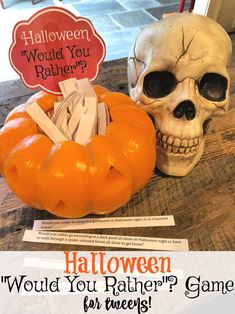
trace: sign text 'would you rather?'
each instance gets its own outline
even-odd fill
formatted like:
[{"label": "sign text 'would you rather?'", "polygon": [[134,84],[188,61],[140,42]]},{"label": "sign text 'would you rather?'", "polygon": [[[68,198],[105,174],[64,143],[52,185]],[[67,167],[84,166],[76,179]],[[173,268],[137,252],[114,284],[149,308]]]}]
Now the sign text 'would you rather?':
[{"label": "sign text 'would you rather?'", "polygon": [[15,25],[13,32],[13,40],[9,54],[11,63],[13,67],[20,76],[25,85],[30,88],[35,88],[40,87],[44,90],[56,94],[61,94],[58,83],[67,78],[78,78],[76,79],[88,78],[92,81],[97,77],[100,66],[105,56],[105,46],[104,42],[100,36],[95,30],[91,22],[87,19],[83,17],[77,17],[73,14],[65,9],[58,7],[49,7],[39,11],[35,14],[27,21],[21,21]]}]

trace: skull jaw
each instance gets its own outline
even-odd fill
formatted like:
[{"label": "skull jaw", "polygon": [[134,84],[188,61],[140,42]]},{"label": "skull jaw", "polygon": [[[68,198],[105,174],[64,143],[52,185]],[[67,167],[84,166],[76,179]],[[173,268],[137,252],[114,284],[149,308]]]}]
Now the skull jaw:
[{"label": "skull jaw", "polygon": [[203,153],[204,145],[205,140],[203,139],[195,153],[193,155],[177,154],[178,155],[169,154],[161,148],[158,149],[157,162],[157,168],[163,173],[167,175],[174,176],[178,176],[180,177],[185,176],[190,173],[197,164],[199,161]]}]

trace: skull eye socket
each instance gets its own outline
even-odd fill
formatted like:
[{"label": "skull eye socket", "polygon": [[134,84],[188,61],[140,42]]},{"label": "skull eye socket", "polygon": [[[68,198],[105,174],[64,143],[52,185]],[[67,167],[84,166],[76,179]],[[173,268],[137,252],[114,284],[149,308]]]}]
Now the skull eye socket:
[{"label": "skull eye socket", "polygon": [[199,84],[199,92],[202,96],[208,100],[215,101],[221,101],[225,100],[226,96],[227,84],[227,79],[222,76],[222,75],[214,73],[206,73],[202,78]]},{"label": "skull eye socket", "polygon": [[144,79],[144,88],[143,90],[145,95],[150,98],[161,98],[166,96],[172,92],[176,85],[177,84],[175,76],[172,73],[165,71],[161,72],[152,72],[147,74]]}]

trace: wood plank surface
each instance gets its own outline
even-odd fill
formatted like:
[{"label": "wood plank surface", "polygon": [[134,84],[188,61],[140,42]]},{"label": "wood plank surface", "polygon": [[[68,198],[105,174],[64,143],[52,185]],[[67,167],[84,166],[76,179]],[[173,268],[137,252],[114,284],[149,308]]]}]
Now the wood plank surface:
[{"label": "wood plank surface", "polygon": [[[81,232],[92,233],[96,232],[102,234],[176,238],[185,238],[189,239],[190,250],[235,250],[235,33],[231,37],[233,44],[233,53],[230,72],[232,82],[231,89],[231,100],[229,110],[224,117],[213,121],[206,140],[204,153],[200,162],[188,176],[181,178],[165,176],[156,170],[152,178],[145,188],[131,198],[130,202],[109,216],[115,217],[134,216],[163,215],[171,214],[175,216],[176,227],[131,228],[127,229],[90,230]],[[32,229],[34,219],[44,219],[57,218],[45,211],[41,211],[29,208],[16,198],[8,188],[4,180],[0,177],[0,250],[112,250],[112,248],[90,247],[84,246],[31,243],[21,242],[25,229]],[[24,87],[20,81],[1,82],[0,93],[0,125],[2,125],[6,115],[12,108],[28,99],[34,92]],[[122,59],[104,63],[97,83],[116,91],[127,93],[126,60]]]}]

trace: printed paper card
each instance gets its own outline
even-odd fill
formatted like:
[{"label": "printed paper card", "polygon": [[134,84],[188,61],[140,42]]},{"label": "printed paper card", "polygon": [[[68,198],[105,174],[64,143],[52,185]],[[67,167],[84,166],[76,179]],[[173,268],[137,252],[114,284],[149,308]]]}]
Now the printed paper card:
[{"label": "printed paper card", "polygon": [[105,56],[105,44],[102,38],[95,30],[91,22],[87,19],[83,17],[77,17],[66,9],[59,7],[49,7],[39,11],[26,21],[21,21],[16,24],[13,31],[13,41],[9,52],[9,56],[11,64],[26,86],[33,89],[39,87],[48,92],[60,95],[61,93],[58,83],[68,78],[78,78],[76,79],[88,78],[92,81],[97,77],[100,66]]}]

